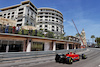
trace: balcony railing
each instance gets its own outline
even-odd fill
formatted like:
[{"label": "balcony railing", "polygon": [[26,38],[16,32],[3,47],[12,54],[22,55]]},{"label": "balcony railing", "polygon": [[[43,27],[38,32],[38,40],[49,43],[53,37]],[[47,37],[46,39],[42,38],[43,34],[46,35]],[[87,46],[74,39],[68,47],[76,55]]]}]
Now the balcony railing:
[{"label": "balcony railing", "polygon": [[[22,28],[16,29],[16,27],[8,26],[9,27],[1,25],[0,26],[0,33],[4,33],[17,34],[23,35],[36,36],[40,37],[53,38],[57,39],[68,40],[69,39],[67,39],[63,37],[63,39],[62,38],[62,36],[57,37],[53,35],[55,34],[54,33],[49,31],[47,31],[48,33],[47,34],[43,34],[44,31],[42,30],[33,30],[31,29],[27,30]],[[68,41],[79,42],[81,41],[76,41],[70,40]]]}]

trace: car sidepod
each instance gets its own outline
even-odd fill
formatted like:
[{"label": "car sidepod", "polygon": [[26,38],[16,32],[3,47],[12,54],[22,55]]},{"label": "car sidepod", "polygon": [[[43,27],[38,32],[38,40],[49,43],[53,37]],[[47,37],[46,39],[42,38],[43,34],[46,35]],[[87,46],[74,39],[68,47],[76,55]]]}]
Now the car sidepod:
[{"label": "car sidepod", "polygon": [[73,58],[73,61],[79,61],[80,60],[80,56],[77,56]]}]

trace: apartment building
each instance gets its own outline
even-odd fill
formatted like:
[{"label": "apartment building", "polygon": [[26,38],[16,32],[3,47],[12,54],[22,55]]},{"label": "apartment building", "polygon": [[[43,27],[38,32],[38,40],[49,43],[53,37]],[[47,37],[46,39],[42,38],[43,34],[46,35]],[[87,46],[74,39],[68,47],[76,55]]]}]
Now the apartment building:
[{"label": "apartment building", "polygon": [[55,35],[61,36],[59,35],[64,34],[63,25],[63,16],[61,12],[55,9],[51,8],[39,8],[38,11],[37,17],[36,22],[37,20],[36,25],[37,23],[37,29],[40,30],[42,29],[43,31],[47,31],[47,30],[52,32],[56,34]]},{"label": "apartment building", "polygon": [[59,36],[62,34],[64,34],[64,30],[63,27],[64,29],[63,24],[63,16],[61,12],[55,9],[51,8],[38,8],[38,9],[33,5],[31,1],[27,0],[29,1],[22,1],[21,4],[18,4],[13,6],[2,8],[1,7],[0,11],[1,9],[0,16],[1,17],[14,20],[17,21],[16,26],[19,26],[17,25],[22,26],[31,26],[36,27],[37,30],[39,30],[43,29],[43,31],[48,31],[46,30],[53,32],[56,37],[56,35]]},{"label": "apartment building", "polygon": [[0,17],[5,17],[3,18],[11,19],[17,21],[16,26],[19,26],[17,25],[22,26],[26,26],[27,25],[31,26],[35,26],[36,18],[37,12],[37,8],[29,1],[22,1],[21,4],[16,5],[3,8],[0,9],[1,10],[0,15]]}]

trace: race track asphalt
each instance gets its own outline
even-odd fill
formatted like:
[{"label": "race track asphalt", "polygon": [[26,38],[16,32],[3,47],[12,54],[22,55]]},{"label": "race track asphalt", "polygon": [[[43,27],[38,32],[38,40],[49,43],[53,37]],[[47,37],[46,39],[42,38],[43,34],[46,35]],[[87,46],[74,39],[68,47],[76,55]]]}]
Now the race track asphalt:
[{"label": "race track asphalt", "polygon": [[[100,67],[100,48],[87,48],[90,50],[83,53],[86,54],[88,58],[84,60],[80,59],[80,61],[74,62],[72,63],[74,64],[66,64],[60,63],[56,63],[54,59],[50,59],[52,60],[48,59],[47,61],[39,62],[34,63],[36,62],[32,63],[34,62],[30,63],[20,64],[12,65],[10,64],[0,65],[0,67],[96,67]],[[49,58],[48,56],[47,58]],[[52,58],[54,58],[53,56]],[[21,61],[20,63],[22,63]],[[40,60],[41,60],[41,59],[40,58]],[[23,60],[23,62],[24,62],[24,61]],[[9,66],[7,66],[7,65],[8,65]]]},{"label": "race track asphalt", "polygon": [[36,65],[32,64],[34,65],[29,67],[100,67],[100,50],[97,48],[98,49],[94,48],[95,49],[91,48],[90,51],[86,52],[85,54],[86,54],[88,58],[87,59],[78,61],[73,63],[74,64],[69,64],[57,63],[54,61],[53,61],[46,63]]}]

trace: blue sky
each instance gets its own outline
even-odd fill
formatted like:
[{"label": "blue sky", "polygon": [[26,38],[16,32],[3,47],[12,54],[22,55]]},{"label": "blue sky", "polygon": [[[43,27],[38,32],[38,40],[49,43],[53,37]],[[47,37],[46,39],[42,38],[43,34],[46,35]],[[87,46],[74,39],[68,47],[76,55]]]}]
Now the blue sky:
[{"label": "blue sky", "polygon": [[[79,31],[80,32],[81,32],[83,28],[84,28],[84,29],[86,33],[86,38],[89,39],[90,39],[91,35],[95,35],[95,37],[100,37],[100,28],[99,30],[100,26],[100,0],[29,0],[38,8],[43,7],[47,7],[54,8],[62,12],[64,20],[64,30],[67,36],[68,35],[73,35],[73,36],[77,33],[75,28],[72,22],[72,18],[73,19]],[[21,3],[19,2],[21,1],[25,1],[23,0],[0,0],[0,8],[1,8],[17,4]]]}]

